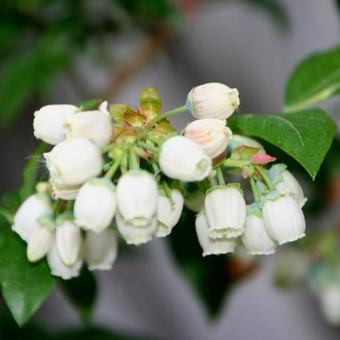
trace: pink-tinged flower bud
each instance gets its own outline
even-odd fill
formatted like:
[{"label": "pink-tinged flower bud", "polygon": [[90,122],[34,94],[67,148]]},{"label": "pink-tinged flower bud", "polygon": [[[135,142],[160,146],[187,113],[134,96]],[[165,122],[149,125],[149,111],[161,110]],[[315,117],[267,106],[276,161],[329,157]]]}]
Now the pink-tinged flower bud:
[{"label": "pink-tinged flower bud", "polygon": [[65,265],[59,254],[56,242],[53,242],[53,243],[47,255],[47,261],[52,275],[62,278],[63,280],[67,280],[71,279],[80,275],[80,272],[83,264],[83,260],[81,256],[80,256],[72,266],[69,266]]},{"label": "pink-tinged flower bud", "polygon": [[146,171],[142,170],[131,170],[121,176],[118,182],[116,191],[117,203],[120,214],[126,224],[137,227],[145,227],[153,220],[157,213],[158,195],[157,183],[154,177]]},{"label": "pink-tinged flower bud", "polygon": [[305,219],[301,208],[296,200],[292,196],[288,195],[283,196],[276,192],[275,192],[266,196],[266,198],[263,207],[263,215],[266,229],[271,238],[278,242],[279,245],[299,239],[305,236]]},{"label": "pink-tinged flower bud", "polygon": [[221,186],[213,188],[207,193],[205,200],[205,212],[209,227],[209,234],[210,238],[234,238],[243,234],[246,217],[246,204],[239,186],[235,184],[229,184],[226,186]]},{"label": "pink-tinged flower bud", "polygon": [[208,224],[204,212],[202,212],[197,215],[195,223],[197,236],[203,251],[202,255],[205,256],[210,255],[214,255],[232,253],[236,246],[236,239],[229,239],[225,237],[224,238],[214,239],[210,238],[209,235]]},{"label": "pink-tinged flower bud", "polygon": [[115,214],[116,208],[116,200],[115,187],[109,179],[105,178],[95,178],[85,183],[81,188],[77,196],[74,207],[74,212],[76,224],[85,229],[100,233],[110,225]]},{"label": "pink-tinged flower bud", "polygon": [[200,181],[207,177],[210,173],[212,168],[212,163],[210,158],[205,153],[200,145],[185,137],[181,136],[175,136],[169,138],[162,146],[159,157],[159,164],[161,169],[164,174],[171,178],[189,182],[194,181]]},{"label": "pink-tinged flower bud", "polygon": [[100,147],[106,146],[111,142],[113,135],[113,129],[109,112],[98,111],[88,111],[78,112],[67,119],[65,123],[65,127],[67,132],[67,137],[70,138],[84,137],[90,140],[95,144]]},{"label": "pink-tinged flower bud", "polygon": [[140,245],[145,243],[151,240],[156,230],[157,223],[156,218],[151,219],[149,222],[142,226],[135,226],[124,221],[120,214],[116,214],[116,224],[121,236],[125,240],[127,244]]},{"label": "pink-tinged flower bud", "polygon": [[243,233],[242,240],[244,245],[248,253],[252,255],[266,255],[275,253],[276,246],[275,242],[271,239],[266,230],[263,219],[261,210],[254,204],[247,207],[247,216],[244,234]]},{"label": "pink-tinged flower bud", "polygon": [[155,235],[157,237],[164,237],[170,234],[172,229],[178,222],[180,218],[183,207],[184,200],[182,194],[177,190],[171,190],[171,197],[169,198],[163,193],[159,195],[158,203],[157,220],[157,227]]},{"label": "pink-tinged flower bud", "polygon": [[186,105],[189,112],[197,119],[208,118],[226,119],[231,116],[238,107],[240,103],[238,90],[234,88],[230,88],[224,84],[218,83],[208,83],[195,87],[189,92]]},{"label": "pink-tinged flower bud", "polygon": [[53,242],[54,238],[54,231],[55,225],[53,220],[47,214],[43,216],[39,217],[36,223],[28,240],[27,247],[27,257],[30,262],[36,262],[43,258],[47,254]]},{"label": "pink-tinged flower bud", "polygon": [[74,114],[78,109],[76,106],[64,104],[65,105],[48,105],[43,107],[39,110],[34,113],[34,120],[33,124],[34,130],[34,136],[39,139],[49,144],[55,145],[63,141],[66,137],[66,133],[64,125],[66,120]]},{"label": "pink-tinged flower bud", "polygon": [[205,119],[201,119],[191,122],[184,130],[184,135],[188,138],[199,144],[207,155],[212,159],[216,158],[216,157],[225,152],[227,147],[228,143],[232,136],[232,131],[225,125],[225,121],[219,119],[207,118]]},{"label": "pink-tinged flower bud", "polygon": [[76,187],[81,185],[86,182],[86,181],[99,175],[102,169],[102,157],[98,148],[91,142],[87,139],[83,138],[73,138],[75,139],[66,140],[55,146],[49,153],[45,153],[44,156],[46,160],[46,164],[50,174],[52,185],[53,185],[64,190],[68,188],[72,190]]},{"label": "pink-tinged flower bud", "polygon": [[253,155],[252,155],[250,159],[253,164],[260,164],[262,165],[267,164],[276,160],[276,158],[271,156],[271,155],[266,154],[262,153],[257,153]]},{"label": "pink-tinged flower bud", "polygon": [[117,237],[115,232],[112,228],[108,228],[100,233],[96,233],[90,231],[86,233],[85,244],[85,259],[87,263],[89,270],[110,270],[117,256],[117,252],[118,246]]},{"label": "pink-tinged flower bud", "polygon": [[59,254],[61,258],[65,265],[69,266],[73,266],[77,260],[79,256],[82,244],[82,241],[80,229],[71,219],[65,216],[60,216],[57,222],[56,235],[56,242]]},{"label": "pink-tinged flower bud", "polygon": [[283,164],[274,164],[269,171],[269,175],[271,179],[274,184],[277,191],[283,194],[289,194],[293,196],[297,201],[302,208],[308,199],[304,195],[303,189],[294,176],[287,170],[287,166]]},{"label": "pink-tinged flower bud", "polygon": [[14,222],[12,228],[26,243],[29,239],[33,229],[36,224],[37,220],[40,216],[47,215],[52,213],[52,209],[48,198],[44,193],[40,193],[29,196],[22,204],[19,208],[14,217]]}]

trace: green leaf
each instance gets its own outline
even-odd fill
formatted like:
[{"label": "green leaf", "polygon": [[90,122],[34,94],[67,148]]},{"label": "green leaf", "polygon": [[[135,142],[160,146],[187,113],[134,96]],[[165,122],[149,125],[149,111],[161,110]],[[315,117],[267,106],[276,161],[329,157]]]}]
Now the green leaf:
[{"label": "green leaf", "polygon": [[0,282],[3,296],[12,314],[18,325],[22,326],[35,312],[48,296],[54,285],[55,280],[50,274],[49,269],[45,260],[34,264],[28,262],[26,255],[26,245],[15,233],[11,231],[7,223],[0,219],[0,233],[2,241],[0,244]]},{"label": "green leaf", "polygon": [[83,111],[96,110],[103,101],[102,99],[90,99],[92,100],[87,100],[83,101],[78,104],[79,109]]},{"label": "green leaf", "polygon": [[39,164],[41,156],[47,149],[48,145],[45,143],[41,143],[32,154],[23,171],[23,180],[22,185],[19,192],[21,200],[25,199],[34,192],[35,186],[37,180]]},{"label": "green leaf", "polygon": [[288,112],[302,110],[326,100],[335,95],[340,94],[340,46],[320,53],[316,53],[303,60],[295,69],[290,77],[286,88],[285,97],[285,111]]},{"label": "green leaf", "polygon": [[179,266],[182,270],[184,275],[201,299],[208,313],[212,317],[216,317],[221,309],[232,283],[227,274],[227,270],[228,257],[224,256],[212,256],[202,257],[202,251],[198,242],[195,230],[195,214],[186,209],[183,212],[180,222],[175,228],[168,239],[169,239],[173,255]]},{"label": "green leaf", "polygon": [[235,116],[228,120],[228,124],[235,133],[239,133],[253,137],[258,137],[272,144],[281,149],[301,164],[307,171],[313,179],[314,179],[330,147],[336,131],[336,124],[329,118],[325,112],[319,109],[304,111],[293,113],[266,115],[256,114],[248,114]]},{"label": "green leaf", "polygon": [[69,280],[60,281],[60,284],[65,294],[74,306],[77,308],[80,315],[84,322],[88,322],[90,321],[97,294],[97,288],[96,281],[94,276],[91,272],[86,269],[84,269],[79,277]]}]

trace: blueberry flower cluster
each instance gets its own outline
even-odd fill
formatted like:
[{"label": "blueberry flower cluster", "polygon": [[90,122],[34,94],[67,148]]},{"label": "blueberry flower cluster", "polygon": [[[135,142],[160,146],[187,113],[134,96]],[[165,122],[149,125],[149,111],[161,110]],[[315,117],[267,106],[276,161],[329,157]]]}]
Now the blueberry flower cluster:
[{"label": "blueberry flower cluster", "polygon": [[[37,183],[37,192],[25,200],[15,215],[12,228],[27,244],[27,257],[32,263],[46,257],[52,274],[67,279],[77,276],[84,262],[92,270],[109,270],[117,257],[118,238],[122,238],[128,244],[141,245],[157,237],[168,236],[180,219],[184,205],[197,211],[196,226],[198,240],[203,250],[203,255],[232,253],[239,242],[243,243],[250,255],[272,254],[277,246],[304,237],[305,225],[302,207],[306,200],[300,185],[283,164],[276,164],[268,168],[268,164],[275,161],[258,142],[250,138],[234,134],[228,126],[228,119],[236,111],[240,104],[238,91],[220,83],[210,83],[193,88],[188,95],[186,105],[161,114],[159,95],[155,89],[149,88],[142,93],[140,107],[136,111],[124,104],[111,104],[103,102],[88,110],[72,105],[47,105],[34,113],[34,136],[54,147],[43,155],[49,175],[48,181]],[[195,119],[178,133],[168,120],[169,116],[189,111]],[[241,185],[248,183],[253,195],[252,202],[246,202]],[[188,183],[194,183],[199,190],[194,193],[188,190]],[[237,174],[241,183],[228,180]]]}]

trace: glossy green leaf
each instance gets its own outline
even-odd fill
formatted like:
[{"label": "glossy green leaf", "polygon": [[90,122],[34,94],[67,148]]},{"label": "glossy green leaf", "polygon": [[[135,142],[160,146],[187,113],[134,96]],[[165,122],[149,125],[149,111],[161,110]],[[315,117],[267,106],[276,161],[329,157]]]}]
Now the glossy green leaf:
[{"label": "glossy green leaf", "polygon": [[340,46],[327,51],[319,53],[316,53],[303,60],[294,70],[287,84],[285,95],[285,111],[288,112],[302,110],[324,101],[335,95],[340,94]]},{"label": "glossy green leaf", "polygon": [[17,323],[21,326],[31,317],[48,296],[54,285],[55,280],[50,274],[46,261],[41,261],[35,264],[29,263],[26,257],[26,245],[15,233],[11,231],[8,224],[1,220],[0,223],[0,231],[2,242],[0,242],[0,280],[3,297]]},{"label": "glossy green leaf", "polygon": [[23,171],[23,178],[22,185],[19,192],[22,201],[34,192],[36,181],[37,183],[38,172],[42,154],[47,150],[48,145],[45,143],[41,143],[32,154]]},{"label": "glossy green leaf", "polygon": [[104,101],[101,99],[89,99],[91,100],[86,100],[79,103],[78,106],[80,110],[85,111],[94,110],[98,109],[99,105]]},{"label": "glossy green leaf", "polygon": [[253,137],[258,137],[268,142],[281,149],[301,164],[314,179],[330,147],[336,131],[336,124],[329,118],[325,112],[319,109],[313,110],[303,111],[294,113],[276,114],[271,115],[251,114],[237,115],[228,120],[228,124],[234,132]]},{"label": "glossy green leaf", "polygon": [[75,307],[78,311],[80,316],[85,322],[89,322],[91,318],[94,305],[96,300],[97,292],[97,288],[96,281],[94,276],[91,272],[86,269],[84,269],[79,277],[69,280],[61,280],[60,284],[65,294],[70,301]]}]

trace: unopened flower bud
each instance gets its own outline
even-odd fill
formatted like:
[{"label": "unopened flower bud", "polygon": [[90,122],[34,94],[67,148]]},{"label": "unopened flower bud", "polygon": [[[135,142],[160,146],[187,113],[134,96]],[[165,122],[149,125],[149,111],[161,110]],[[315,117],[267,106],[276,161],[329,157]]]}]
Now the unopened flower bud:
[{"label": "unopened flower bud", "polygon": [[320,301],[322,311],[325,318],[328,323],[334,326],[340,326],[340,290],[338,281],[327,285],[318,293]]},{"label": "unopened flower bud", "polygon": [[56,242],[53,242],[53,243],[47,255],[47,261],[52,275],[62,278],[64,280],[68,280],[73,278],[79,276],[83,262],[82,258],[80,256],[77,260],[72,266],[66,266],[62,260],[60,256],[58,251]]},{"label": "unopened flower bud", "polygon": [[64,216],[60,216],[57,222],[56,235],[56,242],[59,254],[61,258],[65,265],[70,266],[74,265],[77,260],[80,253],[82,242],[80,228],[70,219]]},{"label": "unopened flower bud", "polygon": [[29,239],[33,229],[36,224],[37,220],[40,216],[46,215],[52,213],[52,209],[49,201],[47,196],[41,193],[29,196],[22,204],[19,208],[14,217],[14,222],[12,228],[26,243]]},{"label": "unopened flower bud", "polygon": [[112,228],[108,228],[100,233],[95,233],[90,231],[86,233],[85,242],[85,259],[87,263],[89,270],[110,270],[117,256],[117,248],[118,250],[117,237],[115,232]]},{"label": "unopened flower bud", "polygon": [[236,149],[243,146],[247,147],[256,148],[258,149],[257,153],[265,153],[265,149],[263,147],[259,142],[254,139],[245,136],[234,134],[233,135],[228,144],[228,153],[230,154]]},{"label": "unopened flower bud", "polygon": [[71,138],[78,137],[83,137],[91,140],[95,144],[100,147],[108,145],[110,143],[113,136],[113,129],[109,112],[97,111],[87,111],[79,112],[69,117],[66,121],[65,125],[67,133],[67,137]]},{"label": "unopened flower bud", "polygon": [[235,184],[229,184],[226,186],[222,186],[211,189],[206,196],[205,201],[205,212],[209,227],[209,236],[212,238],[234,238],[243,234],[246,217],[246,204],[239,186]]},{"label": "unopened flower bud", "polygon": [[180,218],[183,207],[184,200],[182,194],[177,190],[171,190],[171,198],[168,197],[163,194],[159,196],[158,202],[157,221],[157,229],[155,235],[157,237],[164,237],[170,234],[172,229],[178,222]]},{"label": "unopened flower bud", "polygon": [[158,197],[157,183],[154,177],[149,173],[143,170],[130,170],[121,177],[118,182],[116,193],[118,209],[125,223],[137,227],[144,227],[148,225],[155,216],[157,211]]},{"label": "unopened flower bud", "polygon": [[212,255],[225,254],[233,252],[236,246],[236,239],[229,239],[225,237],[224,238],[214,239],[210,238],[209,235],[208,224],[204,212],[202,212],[197,215],[195,223],[197,236],[200,244],[203,250],[203,256]]},{"label": "unopened flower bud", "polygon": [[308,199],[304,195],[303,190],[301,186],[293,175],[287,170],[287,166],[283,164],[274,164],[269,171],[269,175],[271,179],[274,184],[277,191],[283,194],[289,194],[293,196],[297,201],[302,208]]},{"label": "unopened flower bud", "polygon": [[207,118],[193,121],[184,129],[184,135],[188,138],[199,144],[203,149],[206,154],[212,159],[213,159],[221,154],[225,151],[229,141],[232,136],[232,131],[225,125],[225,121],[219,119]]},{"label": "unopened flower bud", "polygon": [[114,186],[110,180],[106,178],[95,178],[85,183],[81,188],[77,196],[74,207],[74,212],[76,224],[85,229],[100,233],[111,224],[116,210],[116,195]]},{"label": "unopened flower bud", "polygon": [[271,238],[278,242],[279,245],[299,239],[305,236],[305,219],[301,208],[296,200],[291,195],[281,195],[277,192],[275,192],[266,196],[266,198],[263,207],[263,215],[266,229]]},{"label": "unopened flower bud", "polygon": [[49,144],[55,145],[63,141],[66,137],[66,133],[64,125],[67,118],[73,115],[78,109],[76,106],[70,105],[64,104],[66,105],[48,105],[43,107],[39,110],[34,113],[34,120],[33,124],[34,130],[34,136],[39,139]]},{"label": "unopened flower bud", "polygon": [[254,255],[266,255],[275,253],[276,246],[275,242],[271,239],[266,230],[265,227],[262,215],[262,213],[258,207],[254,205],[247,206],[247,215],[245,229],[242,239],[243,243],[249,254]]},{"label": "unopened flower bud", "polygon": [[83,138],[73,138],[75,139],[66,140],[55,146],[49,153],[45,153],[44,156],[46,160],[46,164],[49,170],[52,184],[57,187],[65,189],[69,188],[73,190],[75,186],[79,186],[88,180],[97,176],[101,172],[102,166],[102,158],[99,149],[91,142],[87,139]]},{"label": "unopened flower bud", "polygon": [[53,220],[47,214],[43,216],[39,217],[36,223],[28,240],[27,251],[27,257],[30,262],[36,262],[43,258],[46,255],[50,248],[54,239],[54,231],[55,225]]},{"label": "unopened flower bud", "polygon": [[230,88],[224,84],[218,83],[207,83],[193,88],[189,93],[187,99],[187,109],[194,117],[199,119],[206,118],[211,118],[226,119],[231,116],[238,107],[240,103],[238,90],[234,88]]},{"label": "unopened flower bud", "polygon": [[181,136],[175,136],[169,138],[162,146],[159,157],[159,165],[164,174],[171,178],[189,182],[192,181],[201,181],[209,175],[212,167],[211,159],[205,154],[201,146],[188,138]]},{"label": "unopened flower bud", "polygon": [[124,221],[120,214],[116,214],[116,224],[119,231],[123,239],[129,244],[138,245],[143,244],[151,240],[154,233],[156,229],[156,218],[151,219],[148,223],[143,226],[135,226]]}]

